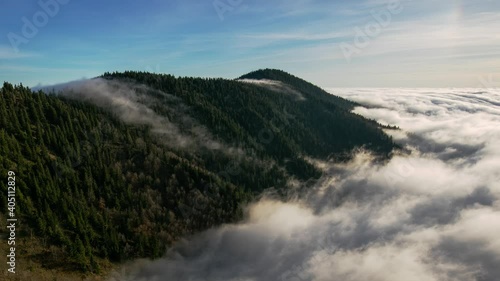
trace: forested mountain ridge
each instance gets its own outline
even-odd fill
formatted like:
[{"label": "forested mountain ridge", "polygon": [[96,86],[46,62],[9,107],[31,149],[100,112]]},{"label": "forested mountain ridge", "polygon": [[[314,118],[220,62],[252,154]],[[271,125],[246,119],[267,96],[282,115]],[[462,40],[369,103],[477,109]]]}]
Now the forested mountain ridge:
[{"label": "forested mountain ridge", "polygon": [[[388,157],[395,145],[377,124],[350,112],[355,104],[327,93],[313,85],[281,71],[263,70],[244,75],[241,79],[278,81],[301,95],[303,99],[266,85],[221,79],[185,78],[141,72],[106,73],[98,79],[108,88],[129,87],[135,101],[122,100],[129,95],[111,96],[113,102],[104,106],[95,103],[95,96],[85,99],[71,92],[50,94],[4,83],[0,91],[0,174],[5,175],[11,170],[17,174],[17,214],[21,223],[18,239],[36,239],[44,251],[23,253],[35,263],[46,268],[97,272],[105,261],[118,262],[143,257],[155,258],[162,255],[168,245],[182,237],[220,224],[239,220],[242,214],[241,206],[267,188],[286,189],[290,177],[304,181],[321,176],[320,171],[306,161],[305,157],[345,161],[353,149],[363,147],[382,157]],[[132,108],[145,105],[144,113],[155,117],[138,122],[113,111],[116,100]],[[0,196],[0,213],[5,217],[7,208],[6,188],[3,184]],[[181,145],[179,140],[185,140],[194,139],[193,145]],[[85,93],[90,88],[81,86],[78,91]]]},{"label": "forested mountain ridge", "polygon": [[[278,159],[290,158],[297,152],[323,159],[336,156],[345,152],[350,152],[353,148],[363,146],[379,154],[389,154],[394,144],[387,135],[378,129],[378,124],[350,112],[356,104],[328,93],[316,86],[280,70],[265,69],[243,75],[238,79],[268,79],[282,82],[300,92],[306,99],[298,101],[294,96],[274,91],[273,89],[251,84],[221,79],[178,78],[168,75],[153,75],[143,72],[106,73],[103,77],[109,79],[128,79],[180,97],[195,111],[196,118],[201,121],[227,143],[242,142],[259,142],[258,138],[265,129],[280,131],[265,148],[267,153]],[[223,126],[214,122],[214,115],[219,116]],[[240,128],[247,135],[241,136]]]}]

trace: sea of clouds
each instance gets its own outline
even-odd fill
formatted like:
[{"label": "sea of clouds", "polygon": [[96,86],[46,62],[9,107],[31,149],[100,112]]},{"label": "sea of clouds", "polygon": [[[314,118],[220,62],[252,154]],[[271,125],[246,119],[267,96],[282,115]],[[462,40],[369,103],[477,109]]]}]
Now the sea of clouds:
[{"label": "sea of clouds", "polygon": [[402,130],[388,130],[395,140],[406,148],[411,154],[396,154],[388,163],[375,163],[368,152],[359,151],[351,162],[343,164],[322,163],[325,175],[314,188],[296,195],[286,202],[264,197],[248,207],[245,221],[212,229],[181,242],[169,249],[164,258],[154,261],[138,261],[113,274],[108,280],[245,281],[301,280],[306,281],[422,281],[492,281],[500,279],[500,127],[500,92],[495,90],[461,89],[331,89],[332,93],[348,98],[361,104],[354,112],[385,124],[398,126]]}]

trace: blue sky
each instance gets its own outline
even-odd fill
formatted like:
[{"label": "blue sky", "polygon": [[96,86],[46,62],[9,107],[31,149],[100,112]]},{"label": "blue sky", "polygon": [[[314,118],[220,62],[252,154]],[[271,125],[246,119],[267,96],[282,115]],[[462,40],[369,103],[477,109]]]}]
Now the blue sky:
[{"label": "blue sky", "polygon": [[141,1],[117,0],[88,1],[65,0],[20,1],[16,0],[0,0],[0,80],[32,86],[40,84],[45,85],[98,76],[106,71],[138,70],[173,74],[179,76],[192,76],[233,78],[258,68],[280,68],[324,87],[476,87],[484,77],[500,77],[500,0],[403,0],[399,1],[381,0],[338,1],[312,0],[277,0],[273,1],[253,0],[149,0]]}]

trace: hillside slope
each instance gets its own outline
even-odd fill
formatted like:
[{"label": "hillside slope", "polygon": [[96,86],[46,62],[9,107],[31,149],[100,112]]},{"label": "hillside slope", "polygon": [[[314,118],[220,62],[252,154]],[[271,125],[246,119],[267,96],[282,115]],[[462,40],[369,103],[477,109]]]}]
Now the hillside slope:
[{"label": "hillside slope", "polygon": [[[220,79],[183,78],[139,72],[109,73],[78,87],[65,88],[58,94],[48,94],[5,83],[0,91],[0,175],[15,170],[17,189],[17,216],[22,223],[17,233],[20,241],[34,240],[40,250],[26,249],[23,255],[41,267],[69,271],[98,272],[103,264],[143,257],[160,257],[171,243],[186,235],[241,218],[243,205],[264,190],[270,188],[287,188],[287,183],[292,177],[303,181],[320,177],[320,172],[304,158],[346,160],[352,148],[365,147],[383,158],[388,157],[395,145],[389,137],[373,122],[351,113],[354,103],[328,94],[315,86],[281,71],[266,70],[245,75],[241,79],[281,81],[279,86],[270,87],[266,84]],[[6,216],[7,205],[6,188],[3,184],[0,196],[0,215]],[[109,103],[103,103],[101,97],[110,97]]]}]

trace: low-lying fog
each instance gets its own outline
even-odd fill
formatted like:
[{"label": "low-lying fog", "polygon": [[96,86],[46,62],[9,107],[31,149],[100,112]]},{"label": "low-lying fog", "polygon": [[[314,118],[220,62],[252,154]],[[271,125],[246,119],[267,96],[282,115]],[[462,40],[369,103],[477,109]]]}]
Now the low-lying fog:
[{"label": "low-lying fog", "polygon": [[500,280],[500,149],[500,94],[492,90],[470,89],[359,89],[332,89],[333,93],[355,101],[365,106],[356,108],[354,112],[383,123],[400,127],[400,131],[388,131],[397,141],[412,151],[410,155],[395,156],[387,164],[373,164],[367,152],[359,152],[351,163],[342,165],[322,164],[326,174],[315,188],[285,203],[265,198],[248,207],[248,216],[244,222],[213,229],[181,243],[170,249],[164,258],[153,262],[139,260],[122,272],[113,274],[109,280],[244,281],[308,280],[321,281],[422,281]]}]

